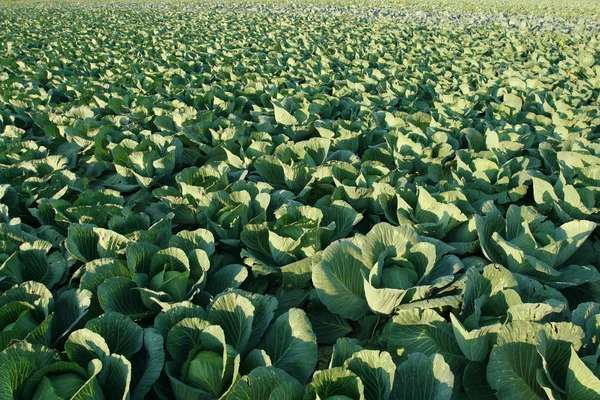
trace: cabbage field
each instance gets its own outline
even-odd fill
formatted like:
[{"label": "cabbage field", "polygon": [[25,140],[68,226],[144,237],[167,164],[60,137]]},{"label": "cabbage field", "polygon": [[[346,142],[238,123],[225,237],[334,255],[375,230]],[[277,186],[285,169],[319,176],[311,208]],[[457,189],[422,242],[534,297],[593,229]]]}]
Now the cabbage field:
[{"label": "cabbage field", "polygon": [[438,0],[439,6],[419,10],[419,2],[392,0],[343,6],[339,0],[315,2],[133,4],[1,3],[0,20],[0,400],[130,400],[149,399],[176,400],[488,400],[599,400],[600,392],[600,3],[593,1],[482,1]]}]

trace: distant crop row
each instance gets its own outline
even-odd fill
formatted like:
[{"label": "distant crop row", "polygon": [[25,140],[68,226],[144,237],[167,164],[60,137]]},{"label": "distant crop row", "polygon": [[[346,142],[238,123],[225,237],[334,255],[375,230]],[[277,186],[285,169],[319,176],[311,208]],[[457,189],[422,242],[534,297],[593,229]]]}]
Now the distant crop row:
[{"label": "distant crop row", "polygon": [[[430,11],[461,12],[493,14],[526,14],[538,16],[542,15],[581,18],[591,18],[598,19],[600,15],[600,3],[593,0],[572,0],[568,1],[556,0],[415,0],[230,0],[226,1],[214,0],[179,0],[176,4],[203,5],[207,4],[211,6],[225,4],[229,6],[234,5],[245,7],[249,5],[265,5],[263,4],[291,7],[299,6],[303,7],[310,6],[330,6],[343,8],[347,10],[352,9],[369,8],[409,10],[426,10]],[[126,4],[138,6],[142,4],[147,5],[168,5],[173,3],[166,0],[85,0],[84,4],[119,6]],[[70,0],[0,0],[0,4],[17,5],[29,4],[44,5],[55,5],[59,4],[68,5],[82,4],[82,1]]]},{"label": "distant crop row", "polygon": [[[329,6],[224,4],[7,6],[0,13],[0,399],[159,399],[168,400],[232,399],[366,399],[599,399],[600,390],[600,22],[591,16],[575,18]],[[583,2],[553,3],[560,10]]]}]

